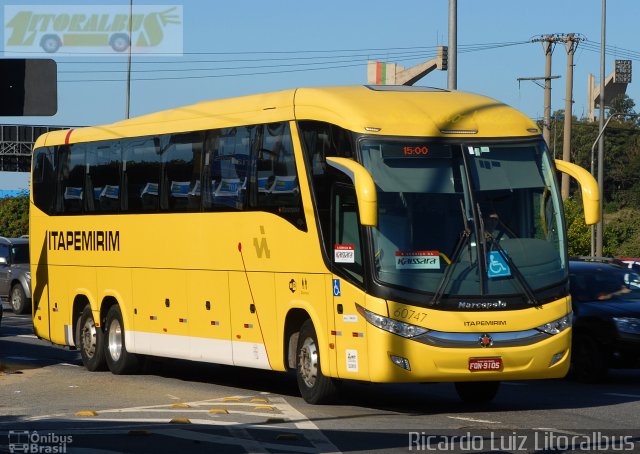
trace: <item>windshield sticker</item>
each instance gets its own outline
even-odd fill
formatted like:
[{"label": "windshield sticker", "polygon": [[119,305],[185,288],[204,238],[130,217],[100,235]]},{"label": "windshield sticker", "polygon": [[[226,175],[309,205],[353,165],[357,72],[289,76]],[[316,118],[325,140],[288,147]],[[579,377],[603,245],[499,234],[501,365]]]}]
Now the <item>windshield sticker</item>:
[{"label": "windshield sticker", "polygon": [[480,148],[480,152],[483,153],[488,153],[490,150],[488,146],[483,146],[481,147]]},{"label": "windshield sticker", "polygon": [[472,155],[476,152],[474,152],[474,147],[470,146],[468,146],[468,151],[470,155]]},{"label": "windshield sticker", "polygon": [[336,244],[334,247],[334,263],[355,263],[355,246],[352,244]]},{"label": "windshield sticker", "polygon": [[396,269],[440,269],[440,257],[438,251],[395,251],[395,257]]},{"label": "windshield sticker", "polygon": [[487,273],[489,278],[507,277],[511,275],[511,271],[504,258],[498,251],[490,251],[489,254],[489,259],[487,269]]}]

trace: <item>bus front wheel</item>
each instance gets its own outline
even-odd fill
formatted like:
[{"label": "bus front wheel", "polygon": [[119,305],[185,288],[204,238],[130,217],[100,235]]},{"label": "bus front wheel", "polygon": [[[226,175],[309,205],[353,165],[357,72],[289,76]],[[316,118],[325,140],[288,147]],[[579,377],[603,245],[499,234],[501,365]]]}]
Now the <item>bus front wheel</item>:
[{"label": "bus front wheel", "polygon": [[92,372],[106,369],[105,357],[103,344],[104,338],[102,330],[96,326],[91,308],[88,304],[83,310],[78,321],[76,329],[76,343],[81,355],[82,362],[86,369]]},{"label": "bus front wheel", "polygon": [[487,381],[483,382],[456,382],[455,387],[459,397],[463,402],[473,404],[482,404],[487,403],[493,400],[497,394],[500,385],[500,381]]},{"label": "bus front wheel", "polygon": [[107,312],[105,328],[105,354],[108,367],[111,372],[117,375],[133,374],[137,371],[139,364],[139,360],[138,356],[127,351],[125,340],[125,331],[121,311],[118,305],[113,305]]},{"label": "bus front wheel", "polygon": [[335,393],[335,385],[333,379],[323,375],[321,369],[321,360],[317,337],[313,324],[311,320],[307,320],[302,324],[298,339],[296,360],[296,373],[298,386],[302,396],[307,403],[314,404],[320,404],[329,401]]}]

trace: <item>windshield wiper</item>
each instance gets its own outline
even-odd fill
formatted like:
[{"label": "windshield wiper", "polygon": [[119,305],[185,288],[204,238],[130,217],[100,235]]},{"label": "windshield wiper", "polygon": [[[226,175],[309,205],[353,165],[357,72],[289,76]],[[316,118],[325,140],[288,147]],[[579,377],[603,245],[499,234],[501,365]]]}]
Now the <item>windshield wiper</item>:
[{"label": "windshield wiper", "polygon": [[[478,215],[481,220],[481,229],[485,244],[489,244],[491,248],[495,248],[503,259],[523,292],[528,300],[528,304],[539,306],[540,302],[536,298],[532,288],[531,288],[526,279],[522,274],[519,269],[508,254],[494,238],[492,234],[484,230],[484,226],[482,220],[482,213],[479,204],[477,204]],[[488,249],[485,245],[485,261]]]},{"label": "windshield wiper", "polygon": [[450,280],[461,253],[465,245],[468,245],[469,261],[471,261],[471,245],[469,240],[471,235],[471,231],[468,224],[464,208],[462,201],[460,201],[464,226],[463,230],[461,233],[450,262],[447,267],[431,300],[429,303],[432,307],[438,305]]}]

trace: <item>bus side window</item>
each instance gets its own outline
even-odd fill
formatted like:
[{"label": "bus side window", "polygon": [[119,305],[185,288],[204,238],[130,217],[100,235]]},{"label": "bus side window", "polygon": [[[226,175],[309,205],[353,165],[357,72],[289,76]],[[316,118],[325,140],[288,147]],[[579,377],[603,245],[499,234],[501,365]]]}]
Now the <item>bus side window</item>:
[{"label": "bus side window", "polygon": [[61,161],[59,169],[59,175],[60,191],[58,195],[61,199],[58,208],[62,214],[70,214],[82,212],[84,196],[84,186],[86,170],[85,154],[86,144],[76,144],[67,147],[61,154]]},{"label": "bus side window", "polygon": [[247,195],[246,191],[250,169],[250,153],[255,143],[257,126],[245,126],[220,130],[217,135],[210,131],[205,143],[206,153],[205,159],[206,167],[204,173],[206,180],[205,184],[211,188],[205,191],[205,209],[218,211],[235,210],[244,210],[246,206]]},{"label": "bus side window", "polygon": [[357,198],[353,186],[344,184],[336,184],[333,191],[332,222],[332,233],[333,251],[331,259],[336,268],[358,283],[364,283],[362,244],[360,240],[360,227],[358,216]]},{"label": "bus side window", "polygon": [[54,210],[55,192],[51,189],[55,188],[56,174],[54,155],[53,148],[49,147],[44,147],[35,149],[33,161],[33,174],[32,178],[33,190],[33,199],[36,206],[41,210],[52,215]]},{"label": "bus side window", "polygon": [[123,140],[123,189],[127,193],[122,195],[124,211],[133,212],[154,212],[159,210],[159,190],[161,163],[161,157],[158,138],[143,137]]},{"label": "bus side window", "polygon": [[87,203],[86,206],[87,211],[114,213],[119,211],[120,207],[120,169],[121,153],[119,141],[103,141],[92,143],[87,150],[87,165],[88,169],[87,180],[85,187]]},{"label": "bus side window", "polygon": [[188,211],[198,211],[200,207],[200,191],[195,185],[199,183],[202,146],[202,132],[193,132],[162,136],[162,175],[160,195],[161,208],[165,211],[175,212]]},{"label": "bus side window", "polygon": [[302,142],[306,165],[310,170],[312,191],[315,208],[320,224],[322,237],[328,259],[333,261],[333,245],[331,245],[330,214],[330,206],[332,198],[331,189],[334,183],[339,180],[340,176],[336,175],[326,163],[326,157],[341,157],[352,158],[354,154],[354,145],[349,132],[335,125],[323,122],[308,120],[298,121],[298,126]]},{"label": "bus side window", "polygon": [[290,129],[288,122],[264,124],[261,145],[256,150],[256,176],[255,181],[257,197],[257,208],[274,213],[284,218],[302,230],[306,230],[306,224],[301,200],[299,184]]}]

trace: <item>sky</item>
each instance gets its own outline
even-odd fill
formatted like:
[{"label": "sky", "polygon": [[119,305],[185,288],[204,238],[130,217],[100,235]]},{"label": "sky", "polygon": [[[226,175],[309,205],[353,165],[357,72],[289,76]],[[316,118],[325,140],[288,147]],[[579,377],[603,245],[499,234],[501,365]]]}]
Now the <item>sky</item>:
[{"label": "sky", "polygon": [[[157,49],[172,53],[167,56],[133,53],[130,115],[135,116],[207,100],[308,86],[365,84],[368,60],[394,62],[409,67],[434,57],[435,46],[448,44],[448,0],[406,0],[402,2],[343,0],[306,1],[302,0],[236,0],[231,2],[216,0],[155,1],[133,0],[134,14],[168,10],[177,5],[178,18],[163,27],[165,40]],[[552,33],[578,33],[587,40],[578,45],[574,60],[574,115],[582,117],[587,115],[587,75],[592,72],[599,84],[602,0],[458,0],[458,90],[483,94],[515,107],[535,120],[543,116],[543,89],[531,81],[518,82],[517,78],[543,76],[545,60],[542,44],[529,41],[533,38]],[[38,124],[80,126],[110,123],[125,118],[127,57],[108,50],[106,56],[78,48],[84,55],[64,56],[61,50],[54,54],[36,53],[18,54],[7,45],[7,36],[14,30],[7,25],[15,13],[15,6],[53,9],[57,14],[74,13],[81,4],[91,12],[104,12],[117,5],[128,5],[127,1],[36,1],[1,0],[0,11],[3,27],[0,57],[51,57],[58,62],[58,113],[51,117],[0,117],[2,124]],[[640,59],[639,28],[640,0],[608,0],[606,28],[606,75],[612,72],[615,59],[632,59],[635,65]],[[564,109],[567,54],[563,44],[557,44],[553,55],[552,74],[562,76],[552,82],[552,111]],[[447,73],[435,70],[416,84],[447,88]],[[640,105],[640,82],[628,85],[627,94]],[[7,174],[0,174],[0,190],[8,183]]]}]

